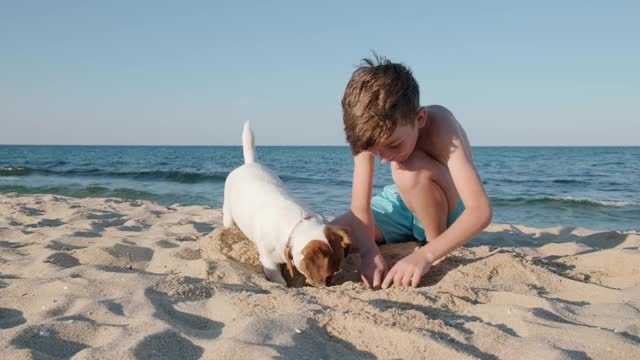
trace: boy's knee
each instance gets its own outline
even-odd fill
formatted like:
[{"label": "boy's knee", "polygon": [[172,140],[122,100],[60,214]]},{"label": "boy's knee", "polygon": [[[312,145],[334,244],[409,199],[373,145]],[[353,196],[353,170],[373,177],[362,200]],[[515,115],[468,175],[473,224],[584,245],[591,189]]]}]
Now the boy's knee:
[{"label": "boy's knee", "polygon": [[411,212],[416,213],[419,207],[428,205],[430,207],[439,209],[441,208],[446,209],[447,205],[447,200],[442,188],[433,181],[429,180],[429,181],[409,189],[405,189],[404,192],[399,186],[400,194],[404,203]]}]

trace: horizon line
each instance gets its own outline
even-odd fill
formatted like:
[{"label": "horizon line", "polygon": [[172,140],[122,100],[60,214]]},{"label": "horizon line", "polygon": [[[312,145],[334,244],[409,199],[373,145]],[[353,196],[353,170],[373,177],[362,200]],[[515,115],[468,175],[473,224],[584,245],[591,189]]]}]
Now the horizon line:
[{"label": "horizon line", "polygon": [[[235,145],[195,144],[191,145],[179,144],[0,144],[0,146],[79,146],[114,147],[242,147],[242,144]],[[640,143],[639,145],[471,145],[472,149],[474,147],[640,147]],[[284,145],[264,144],[262,145],[256,145],[256,147],[344,147],[348,148],[350,145],[301,145],[291,144]]]}]

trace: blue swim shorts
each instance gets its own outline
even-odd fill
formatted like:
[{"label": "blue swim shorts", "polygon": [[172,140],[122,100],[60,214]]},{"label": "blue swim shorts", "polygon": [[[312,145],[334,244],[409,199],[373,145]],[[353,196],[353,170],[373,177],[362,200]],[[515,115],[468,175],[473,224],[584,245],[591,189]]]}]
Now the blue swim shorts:
[{"label": "blue swim shorts", "polygon": [[[375,223],[382,234],[386,243],[394,243],[414,241],[427,242],[424,227],[404,203],[395,184],[384,187],[383,191],[372,198],[371,205]],[[447,224],[447,228],[451,226],[464,210],[464,205],[461,199],[460,199],[454,211],[448,215]]]}]

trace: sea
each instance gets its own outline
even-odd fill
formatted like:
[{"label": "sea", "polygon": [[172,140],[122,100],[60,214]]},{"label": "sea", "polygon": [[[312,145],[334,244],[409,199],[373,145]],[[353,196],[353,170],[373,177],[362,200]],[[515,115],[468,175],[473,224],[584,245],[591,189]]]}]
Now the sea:
[{"label": "sea", "polygon": [[[585,228],[602,231],[640,231],[640,147],[473,147],[473,158],[493,208],[493,222],[515,224],[544,228],[557,226]],[[146,199],[162,204],[206,205],[215,208],[222,208],[224,181],[229,172],[243,163],[242,149],[238,146],[72,146],[47,145],[0,145],[0,193],[39,194],[43,193],[79,197],[116,197],[124,199]],[[345,146],[310,147],[288,146],[257,146],[258,160],[280,176],[291,193],[311,209],[324,216],[337,216],[348,210],[351,196],[353,161],[349,148]],[[375,163],[374,193],[381,191],[383,186],[392,183],[389,164]]]}]

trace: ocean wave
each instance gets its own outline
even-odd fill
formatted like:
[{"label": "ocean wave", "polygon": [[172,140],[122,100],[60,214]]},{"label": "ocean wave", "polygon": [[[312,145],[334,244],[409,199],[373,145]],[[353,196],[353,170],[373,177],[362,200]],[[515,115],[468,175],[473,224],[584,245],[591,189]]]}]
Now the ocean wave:
[{"label": "ocean wave", "polygon": [[91,198],[114,197],[130,200],[137,199],[156,200],[168,195],[162,195],[140,190],[121,188],[111,189],[99,186],[75,187],[53,186],[38,186],[32,187],[20,185],[2,185],[0,188],[0,193],[36,194],[52,194],[82,198]]},{"label": "ocean wave", "polygon": [[6,166],[0,168],[0,176],[23,176],[35,174],[44,175],[71,176],[90,176],[121,177],[135,179],[158,180],[173,181],[183,183],[193,183],[213,181],[215,182],[224,181],[229,173],[224,172],[206,173],[179,171],[152,170],[148,171],[112,171],[96,168],[56,170],[47,168],[41,169],[36,169],[20,166]]},{"label": "ocean wave", "polygon": [[0,166],[0,176],[23,176],[31,174],[33,171],[32,169],[28,167],[18,166]]},{"label": "ocean wave", "polygon": [[555,184],[576,185],[587,185],[592,183],[584,180],[570,179],[565,178],[547,179],[524,179],[502,178],[492,178],[485,178],[484,184],[493,182],[500,183],[526,184],[536,184],[551,183]]},{"label": "ocean wave", "polygon": [[318,178],[306,177],[302,176],[284,175],[278,175],[284,182],[289,182],[306,183],[326,185],[334,185],[351,186],[352,182],[350,181],[336,179]]},{"label": "ocean wave", "polygon": [[640,203],[631,201],[603,200],[584,198],[578,198],[567,196],[561,196],[555,197],[528,198],[519,197],[511,198],[492,198],[491,203],[495,206],[537,205],[546,205],[572,207],[617,207],[615,208],[626,207],[639,206]]},{"label": "ocean wave", "polygon": [[[217,172],[209,173],[185,171],[167,170],[131,171],[116,171],[97,168],[53,169],[49,168],[31,168],[23,166],[0,166],[0,176],[23,176],[32,175],[59,176],[93,176],[123,178],[127,178],[135,180],[159,180],[183,183],[222,182],[227,178],[229,172]],[[284,174],[280,176],[283,181],[287,182],[338,185],[351,186],[351,181],[335,179],[317,178],[304,176]]]}]

